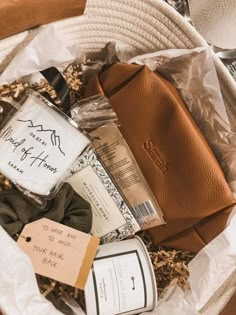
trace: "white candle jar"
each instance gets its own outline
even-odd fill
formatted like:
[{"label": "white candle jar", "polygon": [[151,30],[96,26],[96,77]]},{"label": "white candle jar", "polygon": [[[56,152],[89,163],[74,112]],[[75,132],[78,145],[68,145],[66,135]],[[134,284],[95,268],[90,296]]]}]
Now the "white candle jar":
[{"label": "white candle jar", "polygon": [[108,315],[117,314],[127,315],[138,314],[155,309],[157,302],[157,290],[154,272],[151,261],[146,248],[139,236],[134,238],[120,242],[107,244],[99,246],[96,256],[85,287],[85,295],[87,315]]},{"label": "white candle jar", "polygon": [[[66,115],[39,94],[33,91],[28,91],[26,97],[21,101],[22,104],[14,115],[8,121],[0,132],[0,172],[10,179],[14,183],[20,186],[24,189],[38,195],[49,196],[52,190],[61,183],[69,167],[82,152],[90,142],[88,137],[79,130],[76,124]],[[12,103],[13,107],[16,104]]]}]

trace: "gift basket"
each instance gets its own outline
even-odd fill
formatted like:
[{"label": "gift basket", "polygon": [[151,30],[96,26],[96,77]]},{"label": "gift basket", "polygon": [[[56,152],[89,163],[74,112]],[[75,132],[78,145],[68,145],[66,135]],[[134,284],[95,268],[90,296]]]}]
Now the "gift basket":
[{"label": "gift basket", "polygon": [[235,236],[236,150],[235,121],[236,83],[226,67],[201,36],[185,19],[163,0],[96,0],[76,1],[64,1],[18,2],[14,7],[4,0],[0,7],[0,17],[15,20],[15,10],[22,10],[18,24],[11,23],[0,32],[0,152],[0,233],[2,256],[0,260],[0,311],[4,315],[55,314],[165,314],[232,314],[236,284],[235,272],[236,250]]}]

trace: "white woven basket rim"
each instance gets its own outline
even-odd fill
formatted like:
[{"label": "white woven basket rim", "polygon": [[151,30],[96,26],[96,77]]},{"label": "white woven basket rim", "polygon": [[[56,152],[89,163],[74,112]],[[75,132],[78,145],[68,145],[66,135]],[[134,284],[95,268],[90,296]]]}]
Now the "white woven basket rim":
[{"label": "white woven basket rim", "polygon": [[[62,30],[72,42],[77,44],[88,52],[95,53],[100,51],[106,43],[113,40],[121,41],[127,43],[136,48],[139,53],[144,53],[173,48],[193,48],[201,46],[207,46],[206,42],[198,32],[179,14],[172,8],[162,0],[87,0],[86,9],[83,16],[64,20],[54,23],[58,27],[58,31]],[[233,78],[218,57],[214,54],[214,59],[223,97],[226,104],[236,116],[236,109],[234,109],[236,101],[236,83]],[[25,45],[30,37],[27,31],[0,41],[0,65],[3,54],[5,56],[12,51],[12,47],[17,46],[23,41]]]}]

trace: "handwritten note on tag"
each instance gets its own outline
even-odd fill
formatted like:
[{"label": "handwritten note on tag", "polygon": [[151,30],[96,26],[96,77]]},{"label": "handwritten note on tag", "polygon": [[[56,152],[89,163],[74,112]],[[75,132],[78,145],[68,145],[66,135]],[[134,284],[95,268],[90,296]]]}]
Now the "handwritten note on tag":
[{"label": "handwritten note on tag", "polygon": [[50,220],[43,218],[25,226],[18,240],[18,244],[21,248],[30,258],[34,267],[35,273],[51,278],[55,280],[75,287],[80,289],[84,289],[87,279],[90,270],[99,244],[99,239],[97,238]]}]

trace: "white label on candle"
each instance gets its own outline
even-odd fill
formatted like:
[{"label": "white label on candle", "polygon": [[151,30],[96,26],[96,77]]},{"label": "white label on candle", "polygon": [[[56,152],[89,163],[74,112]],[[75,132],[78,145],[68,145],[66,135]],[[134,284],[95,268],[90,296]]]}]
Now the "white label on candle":
[{"label": "white label on candle", "polygon": [[120,314],[130,311],[137,310],[137,314],[139,309],[146,307],[147,300],[146,293],[146,286],[141,263],[140,264],[139,256],[137,251],[132,251],[132,252],[96,258],[93,264],[93,280],[95,288],[97,310],[97,314],[101,315]]},{"label": "white label on candle", "polygon": [[0,171],[10,179],[25,189],[40,195],[48,195],[50,191],[61,179],[69,167],[82,151],[87,146],[89,142],[88,138],[71,125],[59,114],[47,105],[38,97],[34,95],[30,95],[17,113],[13,116],[5,127],[0,133]]}]

